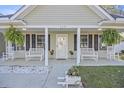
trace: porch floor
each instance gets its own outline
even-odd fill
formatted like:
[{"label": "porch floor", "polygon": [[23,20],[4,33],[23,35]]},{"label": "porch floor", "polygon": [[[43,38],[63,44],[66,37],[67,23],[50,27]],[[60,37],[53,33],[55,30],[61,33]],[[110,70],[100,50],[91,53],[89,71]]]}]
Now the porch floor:
[{"label": "porch floor", "polygon": [[[49,59],[49,67],[51,68],[49,73],[47,74],[49,75],[45,74],[16,74],[12,73],[8,74],[4,74],[0,73],[0,87],[22,87],[20,88],[27,87],[40,87],[45,88],[43,87],[50,88],[60,88],[63,86],[57,85],[57,77],[63,76],[65,75],[65,71],[66,71],[72,66],[76,64],[76,59],[60,60],[53,59]],[[120,61],[111,61],[104,59],[99,59],[98,63],[93,60],[81,60],[81,64],[79,65],[84,66],[107,66],[109,65],[118,66],[116,65],[120,66],[124,66],[124,62]],[[23,59],[15,59],[14,61],[10,61],[2,62],[0,60],[0,64],[1,66],[4,65],[16,65],[27,66],[25,65],[31,66],[33,65],[44,66],[44,61],[41,62],[37,60],[27,61],[27,62]]]},{"label": "porch floor", "polygon": [[[96,61],[91,59],[87,59],[81,60],[80,65],[83,66],[108,66],[111,65],[109,66],[118,65],[124,65],[124,61],[120,60],[121,61],[115,60],[108,60],[104,58],[99,58],[99,59],[96,63]],[[39,59],[34,59],[27,61],[24,60],[26,59],[15,59],[14,61],[10,60],[3,62],[0,58],[0,65],[7,65],[11,66],[12,65],[27,66],[36,66],[34,65],[39,66],[45,66],[45,64],[43,63],[45,63],[43,59],[43,61],[39,61]],[[72,59],[63,60],[49,59],[49,66],[56,67],[57,65],[61,65],[62,66],[67,64],[70,65],[76,65],[76,59],[72,58]]]}]

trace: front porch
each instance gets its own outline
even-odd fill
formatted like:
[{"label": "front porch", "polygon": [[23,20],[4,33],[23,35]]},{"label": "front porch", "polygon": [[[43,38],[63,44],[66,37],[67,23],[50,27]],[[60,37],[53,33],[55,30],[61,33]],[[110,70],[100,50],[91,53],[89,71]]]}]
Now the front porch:
[{"label": "front porch", "polygon": [[[32,61],[30,62],[34,63],[34,62],[38,64],[36,65],[43,65],[48,66],[51,59],[51,58],[56,59],[67,59],[67,60],[71,58],[74,59],[71,61],[75,64],[73,65],[78,65],[83,62],[80,62],[80,57],[81,53],[80,48],[94,48],[94,50],[99,52],[99,57],[105,57],[105,53],[106,51],[102,49],[101,42],[101,32],[103,31],[98,31],[98,26],[97,28],[91,27],[92,28],[84,27],[75,27],[71,26],[67,27],[63,27],[59,26],[55,27],[54,26],[50,27],[38,26],[39,27],[32,26],[34,27],[26,27],[26,31],[25,29],[23,32],[25,36],[25,42],[23,46],[21,48],[15,45],[11,44],[9,45],[13,47],[14,47],[15,58],[24,58],[25,60],[25,55],[24,55],[27,50],[28,52],[30,48],[43,48],[44,50],[44,59],[42,62]],[[50,54],[50,50],[54,50],[54,54],[52,55]],[[73,55],[71,55],[70,51],[74,52],[73,53]],[[23,64],[27,64],[29,63],[25,63]],[[54,60],[57,61],[59,60]],[[49,60],[50,58],[50,61]]]}]

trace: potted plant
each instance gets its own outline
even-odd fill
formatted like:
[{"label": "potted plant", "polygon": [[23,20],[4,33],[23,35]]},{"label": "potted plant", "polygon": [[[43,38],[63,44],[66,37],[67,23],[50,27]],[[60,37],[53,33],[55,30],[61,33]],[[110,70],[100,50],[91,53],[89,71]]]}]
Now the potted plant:
[{"label": "potted plant", "polygon": [[72,76],[79,76],[79,70],[77,66],[74,66],[72,67],[68,70],[67,75]]},{"label": "potted plant", "polygon": [[71,82],[78,82],[76,83],[81,82],[81,78],[79,72],[79,70],[77,66],[74,66],[72,67],[68,70],[66,78]]},{"label": "potted plant", "polygon": [[24,43],[24,37],[23,33],[16,28],[12,25],[10,25],[10,26],[5,33],[5,37],[7,41],[13,44],[15,44],[19,46],[22,46]]},{"label": "potted plant", "polygon": [[53,49],[49,51],[51,56],[52,55],[54,54],[54,50]]},{"label": "potted plant", "polygon": [[105,29],[107,30],[103,31],[102,36],[102,43],[103,43],[107,46],[113,46],[113,45],[118,43],[120,40],[120,35],[118,31],[115,30],[117,29],[113,29],[109,28],[110,29]]},{"label": "potted plant", "polygon": [[71,50],[69,51],[70,55],[73,55],[75,53]]},{"label": "potted plant", "polygon": [[110,58],[111,60],[111,55],[114,55],[114,56],[113,56],[115,60],[115,55],[114,49],[114,45],[120,42],[120,37],[121,37],[118,31],[115,30],[117,29],[113,29],[109,28],[110,29],[105,29],[107,30],[103,31],[102,36],[102,43],[104,43],[107,47],[107,58]]}]

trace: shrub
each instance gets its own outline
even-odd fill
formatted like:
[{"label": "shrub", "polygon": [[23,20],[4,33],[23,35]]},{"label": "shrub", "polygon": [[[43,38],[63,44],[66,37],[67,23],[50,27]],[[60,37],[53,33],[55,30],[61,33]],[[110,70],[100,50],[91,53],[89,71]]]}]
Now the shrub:
[{"label": "shrub", "polygon": [[124,53],[124,50],[121,50],[121,53]]}]

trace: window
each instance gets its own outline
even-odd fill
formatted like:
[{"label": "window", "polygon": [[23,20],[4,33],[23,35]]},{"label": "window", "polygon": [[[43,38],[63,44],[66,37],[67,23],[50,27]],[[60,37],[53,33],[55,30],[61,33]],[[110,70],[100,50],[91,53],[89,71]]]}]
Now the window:
[{"label": "window", "polygon": [[[80,38],[80,44],[81,48],[86,47],[88,47],[88,35],[81,35]],[[75,34],[74,37],[74,50],[77,50],[77,34]]]},{"label": "window", "polygon": [[45,44],[45,36],[43,35],[37,35],[37,48],[44,48]]},{"label": "window", "polygon": [[107,50],[107,46],[103,43],[102,42],[102,35],[99,35],[99,49],[102,50]]},{"label": "window", "polygon": [[[37,48],[44,48],[45,44],[45,35],[37,35]],[[50,50],[50,35],[48,35],[48,50]]]},{"label": "window", "polygon": [[88,35],[81,35],[80,40],[80,44],[81,48],[85,48],[88,47]]}]

